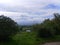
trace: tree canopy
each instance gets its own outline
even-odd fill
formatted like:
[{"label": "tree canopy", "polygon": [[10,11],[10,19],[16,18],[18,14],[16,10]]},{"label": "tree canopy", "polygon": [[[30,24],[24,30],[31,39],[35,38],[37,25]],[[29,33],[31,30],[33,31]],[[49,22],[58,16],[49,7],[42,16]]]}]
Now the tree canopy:
[{"label": "tree canopy", "polygon": [[7,39],[11,37],[9,36],[15,35],[19,30],[18,25],[15,21],[8,17],[1,15],[0,18],[0,40],[9,40]]}]

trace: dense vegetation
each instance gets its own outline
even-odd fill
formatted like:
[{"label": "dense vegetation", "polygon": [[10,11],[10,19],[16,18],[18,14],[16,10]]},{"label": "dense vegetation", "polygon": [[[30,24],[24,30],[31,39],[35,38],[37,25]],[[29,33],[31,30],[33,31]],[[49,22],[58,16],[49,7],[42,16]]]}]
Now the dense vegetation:
[{"label": "dense vegetation", "polygon": [[[11,42],[3,42],[5,43],[0,42],[1,45],[36,45],[47,42],[56,41],[60,41],[60,14],[58,13],[54,13],[54,18],[50,20],[51,19],[47,19],[42,22],[42,23],[30,26],[20,26],[18,27],[17,23],[13,21],[13,20],[8,17],[2,16],[0,16],[0,37],[1,41],[3,39],[8,39],[8,37],[11,37],[13,39],[9,41]],[[26,32],[26,30],[32,30],[30,32]],[[13,34],[14,36],[12,36]],[[2,19],[2,17],[3,17],[3,18]],[[1,29],[1,27],[2,27],[2,28]],[[18,33],[18,31],[19,31],[19,32]],[[2,32],[2,33],[1,34],[1,32]],[[3,34],[3,35],[2,36],[2,34]],[[16,34],[17,35],[15,35],[15,34]],[[1,37],[2,37],[2,38],[1,39]]]},{"label": "dense vegetation", "polygon": [[[32,29],[33,31],[37,32],[37,38],[40,38],[37,40],[43,43],[44,42],[48,41],[49,42],[49,41],[60,41],[60,14],[59,13],[54,13],[54,18],[50,20],[50,19],[46,19],[46,20],[44,20],[41,24],[37,24],[32,26]],[[41,39],[42,38],[42,39]],[[41,41],[42,40],[42,41]]]},{"label": "dense vegetation", "polygon": [[[57,12],[56,14],[55,12],[54,17],[52,20],[47,19],[44,21],[38,26],[36,26],[38,31],[38,36],[41,37],[46,38],[50,37],[54,37],[56,35],[60,35],[60,16]],[[38,29],[38,27],[39,27],[39,28]]]},{"label": "dense vegetation", "polygon": [[19,29],[18,30],[18,26],[16,22],[15,22],[10,18],[2,15],[1,17],[0,15],[0,41],[4,41],[9,40],[10,37],[11,39],[11,36],[15,35]]}]

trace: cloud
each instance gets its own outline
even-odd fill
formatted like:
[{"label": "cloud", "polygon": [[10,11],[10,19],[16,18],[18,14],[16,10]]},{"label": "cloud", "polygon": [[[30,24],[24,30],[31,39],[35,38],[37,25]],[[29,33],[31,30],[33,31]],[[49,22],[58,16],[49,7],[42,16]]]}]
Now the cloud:
[{"label": "cloud", "polygon": [[53,4],[49,4],[46,6],[42,8],[44,9],[60,9],[60,6]]},{"label": "cloud", "polygon": [[4,15],[9,17],[16,21],[17,22],[23,25],[23,24],[27,25],[27,24],[31,25],[30,24],[42,23],[40,22],[44,20],[43,16],[35,15],[30,15],[27,13],[23,13],[11,12],[0,12],[0,14],[4,14]]},{"label": "cloud", "polygon": [[60,13],[60,0],[0,0],[0,14],[5,14],[3,15],[7,16],[11,18],[20,24],[25,25],[30,24],[28,25],[33,24],[40,23],[44,20],[48,18],[51,19],[53,18],[53,13]]}]

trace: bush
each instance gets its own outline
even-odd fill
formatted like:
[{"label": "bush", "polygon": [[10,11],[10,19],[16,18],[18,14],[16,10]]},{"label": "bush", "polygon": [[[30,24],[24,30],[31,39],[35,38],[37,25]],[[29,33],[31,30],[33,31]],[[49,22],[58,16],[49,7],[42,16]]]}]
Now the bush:
[{"label": "bush", "polygon": [[50,31],[45,28],[41,28],[41,30],[39,30],[39,34],[38,35],[39,37],[43,37],[46,38],[51,36],[51,35]]},{"label": "bush", "polygon": [[0,16],[0,41],[4,41],[10,39],[11,36],[15,35],[18,31],[19,29],[17,23],[12,20],[11,18],[4,16]]},{"label": "bush", "polygon": [[38,37],[47,38],[54,37],[55,35],[55,30],[50,27],[51,28],[47,27],[40,27],[40,30],[38,32]]}]

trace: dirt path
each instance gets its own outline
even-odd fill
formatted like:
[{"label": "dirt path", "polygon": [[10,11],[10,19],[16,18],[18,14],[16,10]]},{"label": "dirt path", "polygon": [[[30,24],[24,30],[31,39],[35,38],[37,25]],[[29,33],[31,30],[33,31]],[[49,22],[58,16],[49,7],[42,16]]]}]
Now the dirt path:
[{"label": "dirt path", "polygon": [[52,42],[50,43],[46,43],[42,45],[60,45],[60,42]]}]

